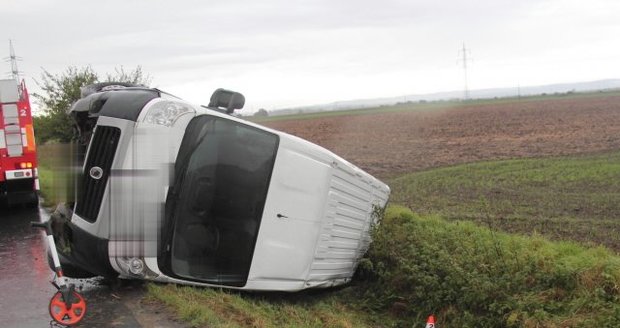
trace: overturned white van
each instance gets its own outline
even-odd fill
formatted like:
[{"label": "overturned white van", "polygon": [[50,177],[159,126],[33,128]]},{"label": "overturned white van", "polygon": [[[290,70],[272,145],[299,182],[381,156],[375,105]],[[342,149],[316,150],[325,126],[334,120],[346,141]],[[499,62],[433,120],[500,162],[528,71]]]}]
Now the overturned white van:
[{"label": "overturned white van", "polygon": [[389,196],[388,186],[326,149],[294,136],[228,115],[235,109],[243,107],[244,97],[240,94],[220,89],[215,92],[208,107],[196,106],[155,89],[100,85],[95,92],[79,100],[70,111],[83,142],[89,146],[83,160],[82,174],[77,183],[77,198],[72,211],[55,230],[61,261],[68,276],[87,274],[239,289],[295,291],[307,288],[335,286],[350,281],[359,261],[369,246],[374,211],[385,206]]}]

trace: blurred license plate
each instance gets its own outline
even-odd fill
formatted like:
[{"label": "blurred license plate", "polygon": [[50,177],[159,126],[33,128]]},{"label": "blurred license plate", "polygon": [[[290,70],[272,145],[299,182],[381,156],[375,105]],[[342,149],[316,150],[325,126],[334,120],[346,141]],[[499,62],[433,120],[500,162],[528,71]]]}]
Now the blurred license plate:
[{"label": "blurred license plate", "polygon": [[22,177],[24,176],[24,172],[15,172],[14,175],[14,177]]}]

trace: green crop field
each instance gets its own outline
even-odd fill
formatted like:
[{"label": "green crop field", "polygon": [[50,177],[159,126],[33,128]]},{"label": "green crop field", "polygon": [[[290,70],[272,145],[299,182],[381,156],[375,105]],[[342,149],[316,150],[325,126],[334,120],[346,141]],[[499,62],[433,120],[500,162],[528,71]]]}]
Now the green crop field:
[{"label": "green crop field", "polygon": [[471,220],[488,227],[506,231],[530,234],[536,232],[553,239],[579,241],[594,245],[602,244],[620,252],[620,152],[591,156],[512,160],[476,163],[430,170],[407,175],[393,180],[390,184],[393,190],[392,201],[405,205],[417,213],[439,215],[450,220]]}]

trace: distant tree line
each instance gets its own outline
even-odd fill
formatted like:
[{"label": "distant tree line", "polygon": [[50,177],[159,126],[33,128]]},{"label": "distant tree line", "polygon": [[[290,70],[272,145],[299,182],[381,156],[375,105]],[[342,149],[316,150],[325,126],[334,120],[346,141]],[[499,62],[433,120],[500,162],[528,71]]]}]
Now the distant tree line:
[{"label": "distant tree line", "polygon": [[269,116],[269,114],[267,110],[263,108],[260,108],[255,114],[254,112],[254,116],[259,117],[264,117]]},{"label": "distant tree line", "polygon": [[36,81],[42,91],[33,95],[39,102],[44,113],[34,117],[34,124],[37,143],[42,144],[49,142],[69,142],[74,137],[73,126],[71,119],[67,112],[71,105],[80,98],[81,92],[80,88],[87,85],[100,82],[124,82],[147,86],[150,82],[151,78],[143,73],[141,66],[128,71],[122,67],[116,68],[113,74],[107,73],[103,79],[89,66],[79,68],[72,65],[60,74],[53,74],[44,69],[40,81]]}]

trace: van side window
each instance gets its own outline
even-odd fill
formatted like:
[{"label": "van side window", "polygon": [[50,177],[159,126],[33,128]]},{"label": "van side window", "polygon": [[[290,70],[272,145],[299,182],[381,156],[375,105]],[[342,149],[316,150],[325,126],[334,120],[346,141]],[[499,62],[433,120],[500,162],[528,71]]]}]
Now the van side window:
[{"label": "van side window", "polygon": [[192,120],[181,145],[175,168],[174,199],[169,196],[166,206],[173,208],[167,221],[171,221],[173,227],[172,232],[169,267],[173,275],[187,279],[233,286],[244,286],[248,275],[278,145],[278,135],[227,119],[211,116],[198,116]]}]

